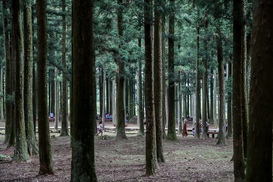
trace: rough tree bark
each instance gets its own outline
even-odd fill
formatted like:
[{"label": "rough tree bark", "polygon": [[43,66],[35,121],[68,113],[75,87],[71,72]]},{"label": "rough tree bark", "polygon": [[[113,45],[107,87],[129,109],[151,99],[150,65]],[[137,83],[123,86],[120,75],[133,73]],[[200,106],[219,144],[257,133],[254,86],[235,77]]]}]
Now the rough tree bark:
[{"label": "rough tree bark", "polygon": [[46,22],[46,0],[37,0],[37,20],[38,30],[37,34],[38,40],[38,54],[37,61],[38,70],[37,68],[38,76],[38,130],[39,134],[38,138],[39,142],[39,153],[40,165],[39,174],[54,174],[53,168],[52,155],[50,139],[49,126],[48,114],[47,101],[46,67],[47,45]]},{"label": "rough tree bark", "polygon": [[[68,86],[66,77],[64,73],[63,72],[62,79],[62,101],[62,119],[61,136],[68,136],[68,101],[67,103],[68,95]],[[66,17],[65,13],[66,5],[66,0],[62,0],[62,12],[64,12],[64,14],[62,17],[62,56],[62,63],[65,70],[67,70],[66,57]]]},{"label": "rough tree bark", "polygon": [[[125,66],[123,61],[121,57],[121,55],[117,55],[116,60],[118,64],[119,69],[118,69],[117,88],[116,95],[117,93],[117,101],[120,101],[115,103],[118,105],[116,106],[117,112],[117,123],[116,127],[117,133],[117,138],[124,139],[126,139],[125,126],[125,117],[124,98],[124,91],[125,75],[124,77],[125,71]],[[118,34],[120,37],[120,39],[123,35],[123,7],[119,7],[118,12]],[[123,2],[123,0],[118,0],[118,4],[121,6]]]},{"label": "rough tree bark", "polygon": [[72,71],[73,75],[72,80],[72,93],[73,97],[72,110],[73,141],[72,146],[72,158],[71,177],[71,181],[97,181],[95,166],[94,132],[95,132],[94,124],[96,120],[95,94],[94,89],[95,77],[95,66],[93,46],[93,29],[92,25],[93,11],[93,1],[77,0],[79,1],[73,1],[72,8],[73,6],[72,22],[73,46],[72,50],[73,54],[72,59]]},{"label": "rough tree bark", "polygon": [[156,166],[157,168],[156,146],[156,132],[154,116],[153,90],[153,86],[152,63],[153,62],[152,55],[152,18],[153,20],[152,11],[152,0],[145,0],[146,6],[145,4],[144,11],[144,23],[145,45],[145,95],[146,103],[145,101],[146,111],[146,147],[145,145],[146,151],[146,176],[150,176],[155,174]]},{"label": "rough tree bark", "polygon": [[24,109],[25,117],[26,131],[26,135],[28,147],[28,151],[29,155],[38,154],[38,147],[36,141],[35,132],[36,134],[36,128],[34,128],[33,117],[33,93],[32,95],[33,87],[33,38],[32,33],[33,35],[32,26],[32,9],[31,4],[29,0],[24,1],[24,47],[25,51],[24,76]]},{"label": "rough tree bark", "polygon": [[225,145],[225,131],[224,127],[225,121],[225,101],[224,82],[224,73],[223,54],[223,50],[221,37],[221,33],[218,31],[219,36],[216,37],[217,55],[218,64],[219,88],[219,101],[219,131],[217,145]]},{"label": "rough tree bark", "polygon": [[174,7],[175,5],[174,0],[170,0],[170,5],[173,10],[172,11],[169,16],[169,29],[168,48],[168,61],[169,65],[168,76],[168,112],[169,110],[168,119],[168,128],[167,139],[170,140],[177,140],[176,131],[175,107],[175,81],[174,75],[175,77],[174,63],[174,38],[175,40],[174,34],[174,30],[175,16]]},{"label": "rough tree bark", "polygon": [[251,67],[251,77],[250,100],[250,117],[248,141],[247,158],[247,168],[246,181],[272,181],[272,139],[273,101],[272,92],[273,94],[273,68],[272,66],[273,48],[272,44],[273,40],[272,32],[273,16],[272,12],[273,6],[273,2],[270,0],[255,0],[253,6],[254,11],[253,16],[252,48],[251,55],[252,60]]},{"label": "rough tree bark", "polygon": [[29,156],[27,150],[27,145],[25,128],[24,107],[23,83],[24,75],[23,71],[24,59],[23,35],[22,28],[22,10],[21,8],[22,4],[18,1],[13,1],[12,4],[12,26],[13,32],[12,37],[14,48],[15,58],[16,70],[16,74],[15,107],[15,112],[16,134],[16,143],[14,153],[14,157],[13,159],[17,162],[25,161],[29,159]]},{"label": "rough tree bark", "polygon": [[163,113],[162,112],[163,94],[162,85],[163,81],[162,76],[163,73],[162,70],[162,23],[161,10],[162,2],[161,0],[157,0],[156,2],[155,0],[155,16],[154,37],[154,72],[153,70],[154,78],[154,97],[154,106],[156,130],[156,140],[157,154],[157,158],[158,162],[164,162],[163,148],[162,139],[163,141],[162,134],[162,123],[163,125],[162,117]]},{"label": "rough tree bark", "polygon": [[235,181],[244,181],[245,177],[244,170],[244,155],[243,138],[242,117],[242,113],[243,113],[241,105],[242,104],[241,85],[242,60],[242,41],[241,37],[242,37],[243,17],[243,12],[242,8],[244,8],[244,4],[243,0],[233,0],[233,99],[232,97],[233,103],[233,150],[234,156],[233,154],[234,166],[234,173]]}]

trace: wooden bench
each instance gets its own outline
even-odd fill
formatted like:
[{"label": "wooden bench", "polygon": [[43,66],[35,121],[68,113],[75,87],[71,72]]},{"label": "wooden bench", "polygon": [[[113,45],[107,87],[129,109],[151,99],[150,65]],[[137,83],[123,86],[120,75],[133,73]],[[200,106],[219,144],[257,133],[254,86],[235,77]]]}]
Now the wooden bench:
[{"label": "wooden bench", "polygon": [[215,139],[215,135],[218,135],[219,131],[218,133],[215,129],[215,131],[208,131],[207,134],[208,138],[211,133],[213,139],[214,137]]}]

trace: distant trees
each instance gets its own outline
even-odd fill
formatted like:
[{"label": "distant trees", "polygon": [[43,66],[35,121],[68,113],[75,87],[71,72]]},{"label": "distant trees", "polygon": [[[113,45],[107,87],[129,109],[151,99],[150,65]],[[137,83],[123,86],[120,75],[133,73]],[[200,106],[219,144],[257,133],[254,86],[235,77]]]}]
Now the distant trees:
[{"label": "distant trees", "polygon": [[[69,135],[68,125],[69,113],[72,118],[71,128],[73,152],[72,181],[82,175],[87,179],[97,180],[95,172],[94,151],[95,116],[98,110],[101,115],[106,112],[114,114],[117,130],[117,138],[126,138],[125,128],[125,113],[129,113],[131,123],[134,115],[137,115],[140,128],[140,134],[144,134],[143,116],[146,116],[146,175],[155,175],[157,162],[164,162],[162,140],[165,135],[166,120],[168,128],[167,139],[177,140],[176,126],[182,118],[192,114],[196,123],[195,136],[200,139],[199,122],[202,117],[203,138],[206,138],[205,125],[207,120],[215,127],[219,127],[218,144],[225,144],[225,134],[224,129],[226,122],[225,106],[227,102],[228,136],[233,137],[234,147],[234,174],[236,180],[245,180],[245,159],[247,159],[247,179],[255,178],[250,172],[258,170],[259,161],[253,158],[254,145],[267,144],[271,127],[268,122],[256,123],[259,118],[267,122],[270,117],[264,118],[270,111],[268,90],[272,89],[262,79],[270,80],[270,75],[262,75],[271,71],[266,60],[271,55],[265,51],[270,49],[267,38],[262,36],[271,33],[267,23],[271,21],[265,18],[265,24],[259,24],[263,19],[260,15],[266,12],[266,8],[256,4],[253,31],[254,40],[252,44],[253,48],[251,56],[252,64],[252,81],[250,98],[250,125],[248,124],[247,91],[246,77],[251,76],[246,70],[246,31],[251,32],[251,28],[244,26],[250,17],[245,17],[245,8],[250,9],[251,3],[246,4],[243,0],[233,1],[233,6],[230,1],[193,1],[193,4],[171,0],[167,2],[160,0],[144,0],[146,2],[117,0],[96,1],[93,7],[93,1],[73,1],[73,21],[71,21],[71,0],[53,1],[37,0],[37,11],[31,9],[32,1],[28,0],[24,1],[24,26],[22,22],[22,10],[19,2],[2,0],[3,26],[3,34],[0,38],[4,40],[5,64],[0,65],[5,72],[5,78],[0,78],[5,86],[5,107],[0,106],[5,112],[6,123],[5,142],[9,147],[15,145],[18,161],[27,159],[26,148],[31,156],[36,150],[35,128],[36,112],[38,107],[40,174],[53,173],[48,120],[48,112],[55,112],[56,122],[62,117],[61,136]],[[32,95],[38,82],[38,105]],[[168,19],[169,32],[164,32],[165,17]],[[269,166],[266,162],[265,174],[259,171],[260,176],[267,176]],[[259,152],[269,153],[268,149],[260,145]],[[272,3],[267,0],[260,1],[270,7]],[[73,24],[73,39],[69,35]],[[257,113],[256,108],[262,108],[263,112]],[[37,22],[31,19],[37,13]],[[262,34],[258,33],[257,26],[261,27]],[[248,126],[251,131],[247,142]],[[90,161],[84,161],[90,153]],[[254,98],[254,94],[264,96]],[[73,59],[73,67],[69,61]],[[99,87],[95,82],[97,77]],[[261,157],[259,160],[269,160]],[[164,44],[168,38],[168,45]],[[138,81],[138,87],[134,84]],[[57,101],[60,96],[61,102]],[[60,111],[61,117],[57,116]],[[85,128],[80,124],[84,123]]]}]

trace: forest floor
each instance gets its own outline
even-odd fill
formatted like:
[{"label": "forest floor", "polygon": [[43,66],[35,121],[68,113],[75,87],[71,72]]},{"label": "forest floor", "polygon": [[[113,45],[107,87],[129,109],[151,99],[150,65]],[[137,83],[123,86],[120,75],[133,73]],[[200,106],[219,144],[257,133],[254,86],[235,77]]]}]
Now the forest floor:
[{"label": "forest floor", "polygon": [[[137,131],[126,131],[126,135],[128,139],[117,140],[114,131],[108,131],[103,134],[107,137],[103,139],[99,136],[95,136],[95,156],[97,177],[99,182],[122,181],[129,182],[140,181],[158,182],[203,181],[234,181],[233,172],[233,163],[231,160],[233,154],[232,139],[226,139],[226,146],[216,146],[217,139],[210,138],[206,139],[197,139],[190,135],[188,137],[182,138],[181,134],[177,135],[178,141],[171,141],[163,140],[165,162],[159,164],[155,175],[149,177],[145,176],[145,137],[137,135]],[[39,169],[39,155],[31,156],[29,161],[20,163],[14,163],[10,158],[0,161],[0,181],[55,182],[63,182],[70,181],[71,171],[71,156],[70,137],[59,137],[59,133],[51,133],[51,140],[55,175],[38,175]],[[14,148],[6,149],[6,145],[2,144],[4,139],[3,131],[0,131],[0,155],[12,156],[14,152]],[[133,127],[133,124],[128,125]]]}]

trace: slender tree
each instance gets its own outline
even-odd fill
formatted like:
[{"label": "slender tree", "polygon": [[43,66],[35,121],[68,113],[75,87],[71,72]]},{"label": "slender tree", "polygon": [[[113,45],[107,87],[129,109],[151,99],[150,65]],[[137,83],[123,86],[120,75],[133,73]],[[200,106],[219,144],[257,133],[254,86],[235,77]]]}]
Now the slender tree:
[{"label": "slender tree", "polygon": [[208,120],[208,116],[207,112],[209,108],[207,107],[207,103],[208,103],[207,99],[208,93],[207,95],[208,90],[207,86],[208,82],[207,77],[207,63],[208,59],[207,55],[208,49],[208,38],[207,31],[208,23],[207,16],[204,20],[203,25],[204,23],[205,34],[204,43],[205,55],[202,62],[203,64],[204,72],[203,70],[202,81],[202,138],[207,138],[206,123]]},{"label": "slender tree", "polygon": [[[117,123],[116,127],[117,133],[117,138],[126,139],[125,126],[125,114],[124,99],[124,95],[125,75],[125,68],[124,61],[122,57],[119,53],[117,53],[116,60],[118,64],[118,69],[117,88],[116,92],[117,96],[117,101],[120,101],[115,103],[118,105],[116,106],[117,114]],[[118,34],[120,38],[121,39],[123,35],[123,5],[122,7],[123,0],[118,0],[117,2],[119,6],[118,9]],[[120,48],[123,46],[121,42]]]},{"label": "slender tree", "polygon": [[217,144],[220,145],[225,145],[225,133],[224,126],[225,120],[225,102],[224,83],[224,74],[223,55],[223,49],[220,30],[218,30],[218,34],[220,34],[216,37],[217,55],[218,64],[219,88],[219,131]]},{"label": "slender tree", "polygon": [[[68,136],[68,101],[67,103],[68,95],[68,88],[67,81],[65,73],[63,73],[62,78],[62,117],[62,123],[61,132],[61,136]],[[66,14],[65,16],[66,8],[66,0],[62,0],[62,13],[63,11],[64,15],[62,15],[62,63],[65,70],[67,69],[66,52],[66,26],[67,28],[66,21]]]},{"label": "slender tree", "polygon": [[[233,128],[232,117],[232,92],[231,87],[228,91],[227,95],[228,99],[227,108],[227,112],[228,126],[227,137],[232,137]],[[232,65],[229,61],[228,66],[228,78],[229,82],[231,82],[232,70]]]},{"label": "slender tree", "polygon": [[52,157],[51,145],[50,140],[49,127],[48,112],[47,103],[46,68],[47,46],[46,20],[46,0],[37,0],[37,20],[38,30],[37,34],[38,40],[38,56],[37,61],[38,70],[37,68],[38,76],[38,119],[39,119],[38,126],[38,130],[39,134],[38,138],[39,142],[39,151],[40,167],[39,174],[54,174],[53,168]]},{"label": "slender tree", "polygon": [[33,88],[33,41],[32,20],[32,5],[30,0],[25,0],[24,3],[24,48],[25,52],[24,73],[24,107],[26,130],[26,134],[28,147],[28,151],[29,155],[38,154],[38,147],[36,142],[35,131],[33,120],[33,96],[32,92]]},{"label": "slender tree", "polygon": [[154,37],[154,72],[153,70],[154,78],[154,97],[154,104],[156,131],[156,138],[157,154],[157,158],[158,162],[164,162],[163,148],[162,143],[163,138],[162,131],[163,120],[162,114],[163,116],[162,107],[163,100],[162,87],[163,80],[162,77],[162,25],[162,15],[161,17],[162,11],[162,4],[161,0],[157,0],[156,2],[155,0],[155,16]]},{"label": "slender tree", "polygon": [[13,32],[12,37],[14,48],[15,59],[16,65],[16,82],[15,101],[15,105],[16,105],[15,109],[16,135],[16,142],[14,154],[14,159],[16,162],[25,161],[29,159],[29,156],[27,150],[27,145],[25,129],[24,106],[23,85],[24,73],[23,75],[24,55],[23,39],[22,24],[22,8],[21,10],[22,4],[18,1],[13,1],[12,4],[12,24]]},{"label": "slender tree", "polygon": [[174,0],[170,0],[170,5],[172,10],[169,16],[169,29],[168,48],[168,61],[169,65],[168,69],[169,74],[168,75],[168,112],[169,110],[168,119],[168,128],[167,139],[170,140],[177,140],[176,131],[175,126],[176,128],[175,109],[175,81],[174,75],[175,77],[174,70],[174,34],[175,10],[174,12],[175,5]]},{"label": "slender tree", "polygon": [[73,1],[72,26],[73,42],[72,71],[73,69],[72,84],[72,93],[73,97],[72,110],[73,141],[72,146],[72,158],[71,177],[71,181],[97,181],[95,166],[94,136],[95,129],[94,124],[96,121],[95,92],[94,86],[95,80],[94,76],[95,68],[93,45],[93,28],[92,24],[93,12],[93,1],[79,0],[77,1]]},{"label": "slender tree", "polygon": [[14,82],[13,75],[13,62],[14,62],[11,58],[11,53],[10,36],[10,32],[8,28],[10,23],[9,23],[10,5],[9,1],[7,0],[2,0],[3,10],[3,33],[4,37],[5,53],[6,62],[5,81],[6,85],[5,87],[6,99],[5,97],[6,103],[5,101],[6,106],[6,110],[5,135],[5,142],[3,143],[8,143],[8,147],[13,146],[14,146],[15,142],[15,131],[13,115],[14,111],[14,99],[13,90],[14,92],[13,83]]},{"label": "slender tree", "polygon": [[273,99],[272,95],[273,91],[273,74],[272,76],[273,69],[272,65],[273,49],[272,43],[273,41],[272,32],[273,16],[272,12],[273,2],[270,0],[255,0],[253,3],[253,25],[251,51],[251,56],[252,60],[251,67],[251,83],[250,94],[249,131],[251,131],[248,136],[247,161],[247,166],[246,181],[272,181],[272,136],[273,104],[272,106]]},{"label": "slender tree", "polygon": [[[144,123],[143,121],[144,117],[143,100],[143,90],[142,75],[142,71],[141,56],[138,61],[138,78],[137,80],[138,88],[137,92],[138,90],[138,116],[137,121],[139,128],[139,133],[140,135],[144,135]],[[141,38],[139,38],[138,41],[138,46],[141,47]],[[139,25],[140,27],[140,22]]]},{"label": "slender tree", "polygon": [[154,116],[153,94],[153,90],[152,61],[153,63],[152,54],[152,18],[153,20],[152,11],[152,0],[145,0],[144,15],[144,24],[145,46],[145,93],[146,105],[145,103],[146,109],[146,163],[146,176],[150,176],[155,174],[156,166],[157,168],[156,146],[156,132]]},{"label": "slender tree", "polygon": [[199,122],[201,110],[200,112],[201,105],[200,92],[200,75],[199,64],[200,66],[199,59],[199,44],[200,28],[198,24],[196,28],[197,30],[196,47],[197,52],[196,63],[196,104],[195,108],[196,116],[195,131],[195,137],[200,138],[200,131],[199,133],[200,127]]}]

